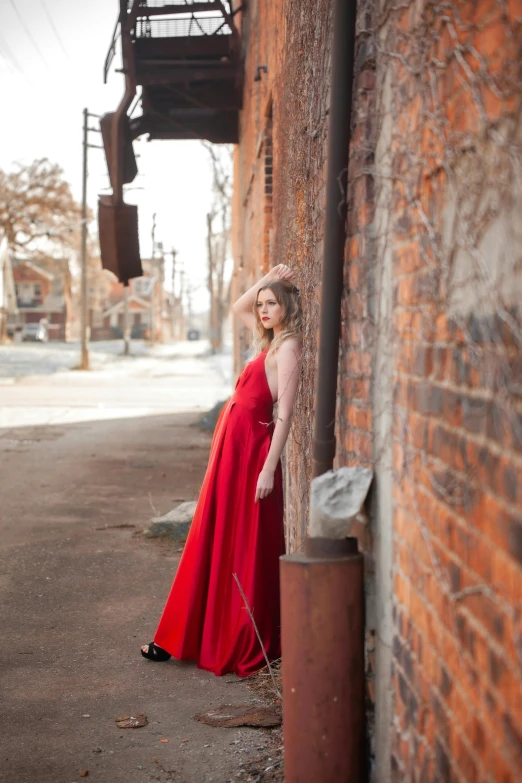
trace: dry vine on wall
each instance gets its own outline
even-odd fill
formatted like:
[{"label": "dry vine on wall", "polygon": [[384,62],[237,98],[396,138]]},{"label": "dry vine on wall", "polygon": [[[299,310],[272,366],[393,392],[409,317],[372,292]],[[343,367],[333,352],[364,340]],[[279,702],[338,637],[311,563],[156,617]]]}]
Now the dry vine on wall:
[{"label": "dry vine on wall", "polygon": [[[520,3],[412,2],[381,3],[375,18],[376,66],[376,109],[371,121],[377,163],[364,166],[364,143],[373,139],[359,137],[361,155],[352,167],[350,202],[353,208],[344,310],[346,325],[342,362],[343,378],[340,426],[346,461],[370,460],[376,464],[390,454],[393,467],[394,593],[396,632],[394,643],[395,720],[394,767],[398,779],[423,780],[453,774],[460,780],[510,778],[520,766],[520,724],[522,644],[520,636],[522,536],[522,399],[521,356],[522,237],[519,218],[522,208],[521,56],[522,32]],[[388,440],[377,445],[372,437],[384,417],[392,421]],[[360,205],[373,200],[378,212],[369,216]],[[488,737],[487,747],[476,742],[477,731]],[[392,393],[381,387],[391,377]],[[371,384],[372,414],[366,404]],[[352,397],[358,383],[360,402]]]},{"label": "dry vine on wall", "polygon": [[274,244],[272,256],[275,263],[284,262],[296,269],[305,319],[301,381],[295,408],[294,420],[286,451],[287,472],[286,515],[287,539],[290,550],[299,547],[306,530],[311,462],[311,451],[316,360],[316,339],[319,315],[321,254],[324,213],[324,194],[329,72],[330,66],[331,2],[324,0],[307,7],[293,0],[285,7],[284,71],[278,81],[279,89],[274,96]]}]

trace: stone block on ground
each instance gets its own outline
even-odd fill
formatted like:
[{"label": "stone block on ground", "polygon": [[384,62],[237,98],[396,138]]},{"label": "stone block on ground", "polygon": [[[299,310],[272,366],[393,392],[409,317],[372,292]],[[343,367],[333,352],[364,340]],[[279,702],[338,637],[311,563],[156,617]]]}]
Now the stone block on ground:
[{"label": "stone block on ground", "polygon": [[197,501],[187,501],[182,503],[163,516],[152,518],[151,523],[148,528],[144,531],[143,536],[150,538],[165,538],[177,542],[185,542],[195,512]]},{"label": "stone block on ground", "polygon": [[363,508],[373,477],[373,472],[370,468],[356,467],[343,467],[335,471],[330,471],[312,480],[311,489],[310,518],[310,537],[324,537],[338,539],[350,536],[353,524],[363,512]]}]

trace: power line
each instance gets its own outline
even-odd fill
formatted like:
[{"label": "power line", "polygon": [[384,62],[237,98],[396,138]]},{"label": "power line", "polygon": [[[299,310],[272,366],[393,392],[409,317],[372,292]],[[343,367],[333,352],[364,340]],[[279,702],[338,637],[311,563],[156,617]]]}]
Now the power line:
[{"label": "power line", "polygon": [[69,59],[69,55],[66,50],[61,37],[55,25],[51,15],[46,6],[45,0],[39,0],[42,6],[49,23],[52,28],[55,35],[65,56]]},{"label": "power line", "polygon": [[23,74],[23,70],[9,46],[7,42],[0,35],[0,53],[6,62],[13,67],[21,74]]},{"label": "power line", "polygon": [[18,61],[5,39],[0,34],[0,55],[4,60],[14,71],[19,73],[32,88],[34,88],[32,81],[28,78],[27,74]]},{"label": "power line", "polygon": [[41,51],[33,37],[30,31],[26,25],[14,1],[15,0],[9,0],[10,4],[14,10],[18,18],[28,37],[31,41],[33,45],[46,67],[49,68],[48,64],[43,55]]}]

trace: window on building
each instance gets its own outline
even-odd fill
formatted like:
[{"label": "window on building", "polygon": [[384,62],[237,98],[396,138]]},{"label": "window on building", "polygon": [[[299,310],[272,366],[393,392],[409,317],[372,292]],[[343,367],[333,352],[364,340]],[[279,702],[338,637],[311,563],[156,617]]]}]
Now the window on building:
[{"label": "window on building", "polygon": [[34,296],[33,285],[26,283],[21,283],[19,286],[19,301],[23,304],[30,304],[33,300]]}]

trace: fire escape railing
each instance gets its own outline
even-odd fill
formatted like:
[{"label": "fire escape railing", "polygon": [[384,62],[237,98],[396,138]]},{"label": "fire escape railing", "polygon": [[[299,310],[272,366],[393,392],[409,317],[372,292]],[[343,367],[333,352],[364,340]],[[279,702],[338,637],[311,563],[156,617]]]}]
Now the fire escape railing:
[{"label": "fire escape railing", "polygon": [[197,16],[191,15],[184,18],[176,18],[156,19],[148,17],[137,18],[135,33],[136,38],[147,38],[188,37],[199,35],[231,34],[231,29],[222,16]]},{"label": "fire escape railing", "polygon": [[104,84],[107,84],[108,76],[112,63],[116,54],[116,46],[121,34],[120,21],[120,17],[118,16],[113,33],[110,46],[105,60],[104,67]]}]

